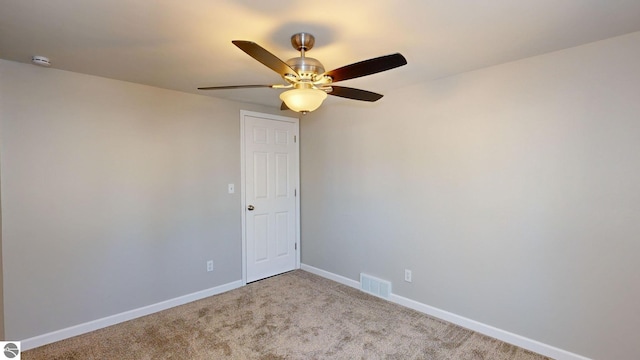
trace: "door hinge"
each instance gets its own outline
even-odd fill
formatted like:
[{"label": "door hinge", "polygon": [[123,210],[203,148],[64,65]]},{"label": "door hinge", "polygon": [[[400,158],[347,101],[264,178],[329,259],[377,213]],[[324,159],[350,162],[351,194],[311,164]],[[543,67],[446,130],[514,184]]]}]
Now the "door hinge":
[{"label": "door hinge", "polygon": [[298,136],[294,135],[294,143],[298,142],[297,141],[297,137]]},{"label": "door hinge", "polygon": [[297,243],[294,243],[294,249],[297,250]]},{"label": "door hinge", "polygon": [[294,189],[294,197],[298,196],[297,195],[297,189]]}]

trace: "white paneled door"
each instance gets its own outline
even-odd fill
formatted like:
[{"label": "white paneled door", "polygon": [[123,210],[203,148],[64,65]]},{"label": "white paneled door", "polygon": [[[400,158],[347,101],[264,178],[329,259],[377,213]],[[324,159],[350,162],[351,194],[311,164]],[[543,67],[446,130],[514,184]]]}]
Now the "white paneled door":
[{"label": "white paneled door", "polygon": [[244,237],[243,242],[246,282],[251,282],[292,270],[299,266],[298,235],[299,237],[298,196],[299,172],[298,167],[298,119],[242,111],[243,131],[243,169]]}]

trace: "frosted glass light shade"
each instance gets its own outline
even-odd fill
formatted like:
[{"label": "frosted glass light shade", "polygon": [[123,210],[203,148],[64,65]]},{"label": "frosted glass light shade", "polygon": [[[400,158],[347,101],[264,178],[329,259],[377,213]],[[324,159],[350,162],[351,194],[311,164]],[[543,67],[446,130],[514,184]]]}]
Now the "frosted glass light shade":
[{"label": "frosted glass light shade", "polygon": [[317,109],[327,97],[327,93],[324,91],[316,89],[291,89],[280,94],[280,98],[286,105],[290,109],[297,112],[310,112]]}]

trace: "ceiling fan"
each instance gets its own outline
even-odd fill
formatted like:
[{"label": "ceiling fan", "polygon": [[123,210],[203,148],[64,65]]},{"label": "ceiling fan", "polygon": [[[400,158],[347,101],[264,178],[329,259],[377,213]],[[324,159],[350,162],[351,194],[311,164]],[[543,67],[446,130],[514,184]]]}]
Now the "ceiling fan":
[{"label": "ceiling fan", "polygon": [[308,33],[296,33],[291,38],[291,45],[300,52],[300,56],[290,59],[285,62],[254,42],[241,40],[235,40],[231,42],[250,56],[279,74],[286,84],[266,85],[243,85],[202,87],[198,90],[215,90],[249,88],[257,88],[290,89],[280,94],[280,98],[283,102],[281,108],[283,110],[290,109],[304,114],[317,109],[326,98],[327,94],[340,97],[356,100],[373,102],[379,100],[383,95],[364,90],[347,87],[332,85],[336,82],[369,75],[399,67],[407,64],[406,59],[399,53],[377,57],[341,67],[337,69],[325,72],[323,65],[316,59],[305,56],[306,51],[310,50],[315,42],[314,36]]}]

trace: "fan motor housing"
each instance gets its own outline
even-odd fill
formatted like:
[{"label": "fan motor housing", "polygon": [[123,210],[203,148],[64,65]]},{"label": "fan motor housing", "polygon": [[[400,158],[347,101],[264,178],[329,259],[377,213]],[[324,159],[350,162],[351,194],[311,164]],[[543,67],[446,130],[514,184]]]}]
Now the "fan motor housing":
[{"label": "fan motor housing", "polygon": [[299,74],[300,77],[305,78],[310,78],[316,75],[324,73],[325,71],[323,66],[317,59],[309,57],[295,57],[297,58],[292,58],[286,61],[287,65],[288,65]]}]

